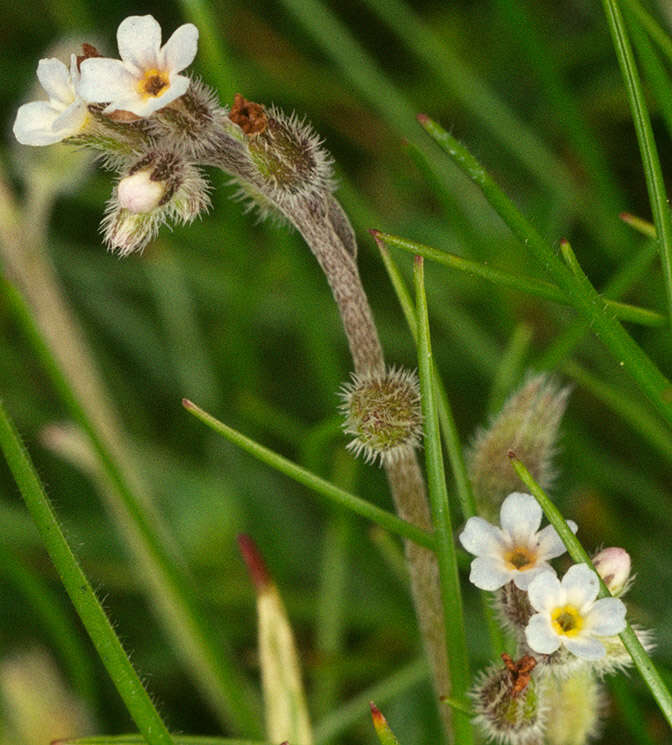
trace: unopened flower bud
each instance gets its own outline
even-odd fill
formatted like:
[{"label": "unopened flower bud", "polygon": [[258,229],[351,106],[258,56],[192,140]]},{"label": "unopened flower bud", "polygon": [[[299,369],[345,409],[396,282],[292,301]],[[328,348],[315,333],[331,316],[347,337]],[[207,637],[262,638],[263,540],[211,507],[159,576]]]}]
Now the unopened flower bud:
[{"label": "unopened flower bud", "polygon": [[495,597],[495,606],[501,619],[505,626],[513,632],[516,637],[522,640],[524,630],[534,612],[528,598],[527,592],[518,588],[512,580],[506,584],[497,591]]},{"label": "unopened flower bud", "polygon": [[569,389],[560,387],[557,382],[545,374],[539,374],[527,379],[520,389],[509,398],[498,415],[494,417],[487,427],[478,432],[468,455],[468,469],[480,515],[490,520],[496,517],[503,499],[511,492],[523,490],[524,486],[510,465],[507,453],[511,448],[543,488],[548,488],[554,477],[552,460],[555,450],[559,424],[566,407]]},{"label": "unopened flower bud", "polygon": [[385,372],[366,375],[353,374],[351,383],[344,385],[341,391],[343,402],[341,410],[345,417],[344,430],[355,437],[346,447],[357,455],[363,454],[366,462],[393,463],[403,454],[419,445],[422,431],[422,418],[419,387],[416,373],[392,368]]},{"label": "unopened flower bud", "polygon": [[[525,662],[535,659],[528,656],[523,658],[517,663],[505,666],[492,666],[485,671],[471,693],[474,709],[477,713],[476,722],[493,741],[515,745],[535,745],[542,741],[546,709],[537,677],[531,672],[532,666],[525,666]],[[520,672],[512,668],[520,667]]]},{"label": "unopened flower bud", "polygon": [[136,214],[148,213],[160,205],[165,193],[167,184],[164,182],[152,180],[150,169],[144,169],[123,178],[118,185],[117,195],[120,207]]},{"label": "unopened flower bud", "polygon": [[629,554],[623,548],[617,547],[610,547],[602,550],[593,557],[592,561],[595,568],[613,596],[618,596],[623,595],[627,590],[631,584],[631,560]]}]

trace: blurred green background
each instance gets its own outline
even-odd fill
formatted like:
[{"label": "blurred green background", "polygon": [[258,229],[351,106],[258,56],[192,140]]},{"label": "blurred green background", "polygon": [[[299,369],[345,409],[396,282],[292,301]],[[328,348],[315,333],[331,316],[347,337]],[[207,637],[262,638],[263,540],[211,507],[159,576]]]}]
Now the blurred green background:
[{"label": "blurred green background", "polygon": [[[56,200],[49,224],[49,254],[123,422],[125,439],[190,571],[214,633],[227,641],[246,673],[257,678],[254,594],[234,545],[237,532],[255,537],[285,598],[297,633],[315,722],[419,657],[419,642],[406,584],[365,521],[337,513],[300,487],[227,444],[184,413],[179,400],[188,397],[237,429],[386,509],[392,509],[384,478],[378,468],[355,464],[344,452],[336,413],[337,391],[352,369],[337,312],[314,258],[297,234],[244,214],[225,175],[212,172],[213,210],[191,227],[163,231],[144,253],[122,260],[105,252],[97,230],[111,186],[110,173],[92,169]],[[2,166],[18,201],[24,193],[25,158],[53,157],[17,146],[10,133],[17,106],[28,97],[38,59],[60,39],[87,40],[116,57],[115,29],[126,15],[153,13],[167,36],[185,20],[198,24],[202,40],[193,69],[229,103],[234,93],[306,114],[335,158],[340,197],[360,239],[360,266],[389,362],[414,367],[415,349],[368,229],[375,227],[517,273],[544,277],[475,189],[424,139],[412,116],[424,110],[469,145],[544,236],[555,245],[566,236],[595,285],[600,287],[646,244],[617,217],[624,210],[651,217],[635,135],[601,5],[596,0],[415,2],[405,15],[383,0],[323,3],[302,0],[146,3],[39,0],[3,5],[0,32],[0,110],[2,114]],[[633,404],[634,418],[621,415],[589,385],[576,383],[562,430],[553,494],[565,515],[577,520],[585,547],[623,545],[631,554],[638,579],[630,595],[631,618],[656,631],[658,662],[667,681],[672,680],[672,555],[670,551],[672,451],[669,431],[636,425],[636,416],[657,416],[589,333],[567,355],[553,345],[574,321],[572,311],[427,263],[427,279],[435,353],[465,444],[531,367],[561,368],[571,358]],[[152,615],[128,556],[92,480],[45,445],[45,430],[68,416],[4,299],[0,299],[0,387],[79,556],[173,731],[222,734]],[[73,615],[4,464],[0,462],[0,523],[3,527],[0,584],[0,681],[27,650],[48,649],[69,689],[77,687],[37,602],[25,591],[26,576],[45,584],[60,598],[92,661],[94,732],[121,733],[134,728]],[[438,724],[430,687],[420,671],[400,693],[378,702],[403,745],[435,741]],[[626,683],[644,713],[637,742],[667,742],[665,725],[636,674]],[[325,580],[335,565],[341,568],[336,641],[323,649]],[[649,307],[663,309],[663,284],[655,260],[624,299]],[[672,369],[669,330],[632,326],[631,332],[663,369]],[[488,663],[477,597],[464,576],[474,669]],[[598,742],[618,742],[628,719],[621,682],[616,684],[606,729]],[[664,170],[670,161],[670,132],[664,109],[653,94],[650,103]],[[365,703],[338,742],[369,743],[375,741]],[[649,7],[663,26],[671,16],[664,0]],[[429,175],[413,159],[416,146],[431,158]],[[513,341],[523,344],[517,362],[503,369]],[[0,721],[13,717],[6,690]],[[408,277],[411,257],[393,252]]]}]

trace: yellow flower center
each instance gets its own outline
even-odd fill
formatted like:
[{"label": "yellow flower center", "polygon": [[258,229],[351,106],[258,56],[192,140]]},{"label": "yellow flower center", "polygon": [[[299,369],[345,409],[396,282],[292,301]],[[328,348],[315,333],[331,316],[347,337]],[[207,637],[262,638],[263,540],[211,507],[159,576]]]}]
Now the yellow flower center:
[{"label": "yellow flower center", "polygon": [[169,78],[166,72],[161,71],[157,69],[148,69],[144,74],[138,85],[138,92],[145,98],[161,96],[169,86]]},{"label": "yellow flower center", "polygon": [[584,620],[575,606],[571,605],[565,605],[554,609],[551,614],[552,625],[555,631],[560,635],[571,637],[576,636],[581,630],[584,624]]},{"label": "yellow flower center", "polygon": [[506,560],[512,568],[521,571],[528,569],[534,566],[536,561],[536,554],[526,547],[515,547],[506,555]]}]

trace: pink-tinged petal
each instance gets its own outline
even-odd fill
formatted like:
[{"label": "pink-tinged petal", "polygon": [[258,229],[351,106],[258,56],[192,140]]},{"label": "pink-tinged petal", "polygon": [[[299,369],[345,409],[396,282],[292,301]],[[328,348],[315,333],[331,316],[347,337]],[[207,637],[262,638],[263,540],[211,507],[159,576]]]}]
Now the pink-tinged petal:
[{"label": "pink-tinged petal", "polygon": [[159,67],[159,55],[161,43],[161,28],[158,22],[150,15],[143,16],[130,16],[123,20],[118,28],[117,39],[120,57],[139,78],[145,70]]},{"label": "pink-tinged petal", "polygon": [[[109,102],[115,102],[137,94],[137,81],[125,67],[121,61],[107,58],[88,58],[81,63],[81,77],[78,88],[78,93],[83,100],[96,103]],[[121,108],[117,106],[113,108]]]},{"label": "pink-tinged petal", "polygon": [[605,656],[606,650],[603,644],[593,637],[583,635],[575,637],[564,637],[564,644],[569,651],[576,656],[588,660],[596,660]]},{"label": "pink-tinged petal", "polygon": [[501,531],[481,517],[471,517],[468,520],[463,531],[459,536],[460,543],[469,552],[478,556],[483,555],[487,556],[501,553],[503,546]]},{"label": "pink-tinged petal", "polygon": [[559,581],[553,570],[547,570],[538,574],[529,585],[528,590],[528,598],[532,606],[541,613],[548,612],[554,607],[563,604],[565,594]]},{"label": "pink-tinged petal", "polygon": [[69,137],[76,134],[81,130],[89,115],[87,108],[82,101],[77,101],[72,104],[55,119],[52,126],[54,133],[61,133],[61,138]]},{"label": "pink-tinged petal", "polygon": [[[555,529],[552,525],[549,525],[537,533],[538,549],[538,555],[542,560],[555,558],[565,553],[567,549]],[[573,520],[566,521],[573,533],[577,532],[578,526]]]},{"label": "pink-tinged petal", "polygon": [[171,36],[162,49],[160,54],[161,58],[161,69],[168,70],[172,72],[179,72],[189,66],[193,61],[197,52],[199,33],[197,28],[192,24],[184,24],[177,29]]},{"label": "pink-tinged petal", "polygon": [[543,654],[550,654],[556,651],[560,645],[560,638],[553,630],[550,624],[548,617],[542,614],[536,614],[531,617],[525,631],[526,640],[528,644],[533,651]]},{"label": "pink-tinged petal", "polygon": [[37,71],[37,75],[39,82],[50,98],[63,104],[64,107],[69,105],[74,100],[75,96],[69,73],[65,64],[59,60],[54,58],[48,58],[39,60]]},{"label": "pink-tinged petal", "polygon": [[514,572],[513,579],[516,586],[523,591],[527,591],[532,581],[540,574],[545,571],[552,570],[550,566],[546,563],[544,563],[526,570],[518,570]]},{"label": "pink-tinged petal", "polygon": [[597,596],[599,591],[599,580],[596,573],[589,568],[586,564],[576,564],[569,568],[562,580],[562,585],[566,592],[566,602],[570,603],[582,612],[586,607],[591,605]]},{"label": "pink-tinged petal", "polygon": [[529,544],[531,537],[538,530],[542,517],[542,510],[534,497],[528,494],[515,492],[508,495],[501,506],[500,515],[500,524],[503,531],[511,536],[515,543]]},{"label": "pink-tinged petal", "polygon": [[499,562],[493,558],[479,556],[471,562],[471,566],[469,579],[472,584],[481,589],[489,591],[494,591],[500,588],[509,582],[512,577],[512,571],[507,569]]},{"label": "pink-tinged petal", "polygon": [[614,598],[601,598],[596,601],[588,613],[586,620],[586,626],[592,634],[600,636],[613,636],[619,634],[625,629],[626,625],[625,617],[626,613],[626,608],[624,604],[621,600]]},{"label": "pink-tinged petal", "polygon": [[36,101],[22,105],[18,110],[13,127],[13,132],[16,138],[21,144],[35,146],[43,146],[53,144],[61,140],[62,136],[52,130],[54,122],[60,113],[45,101]]}]

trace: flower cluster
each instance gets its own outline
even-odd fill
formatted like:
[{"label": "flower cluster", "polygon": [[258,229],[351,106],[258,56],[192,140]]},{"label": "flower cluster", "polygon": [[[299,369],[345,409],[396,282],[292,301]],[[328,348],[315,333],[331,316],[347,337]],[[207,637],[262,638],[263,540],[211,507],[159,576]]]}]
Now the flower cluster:
[{"label": "flower cluster", "polygon": [[13,131],[20,144],[40,146],[63,142],[93,149],[118,177],[101,226],[107,246],[123,255],[142,250],[165,221],[190,222],[209,207],[208,184],[200,169],[204,166],[215,166],[232,175],[240,187],[239,194],[252,200],[262,213],[286,217],[307,235],[333,230],[351,253],[354,241],[352,228],[332,195],[331,160],[311,126],[292,115],[248,101],[237,93],[233,107],[221,107],[214,92],[201,82],[183,73],[192,63],[197,53],[198,31],[193,24],[183,24],[162,44],[161,26],[151,15],[127,17],[117,30],[118,59],[105,58],[93,45],[83,43],[83,54],[71,54],[69,67],[56,58],[40,60],[36,75],[49,100],[31,102],[19,107]]},{"label": "flower cluster", "polygon": [[[560,579],[549,562],[566,552],[563,543],[552,525],[541,528],[542,512],[535,498],[528,494],[513,492],[501,504],[499,527],[480,517],[470,517],[459,537],[462,546],[476,557],[471,564],[470,581],[481,589],[496,592],[499,613],[517,639],[522,656],[518,664],[505,654],[505,664],[488,668],[474,688],[473,698],[479,721],[491,736],[505,743],[536,743],[543,734],[548,739],[557,726],[553,700],[562,688],[567,702],[573,696],[577,707],[584,709],[576,718],[586,723],[577,742],[584,742],[595,730],[600,695],[598,677],[630,663],[618,635],[626,628],[626,607],[618,597],[598,598],[600,583],[597,573],[586,564],[573,564]],[[622,595],[630,584],[630,556],[621,548],[606,548],[593,557],[593,565],[612,594]],[[638,632],[644,644],[650,646],[650,639],[645,632]],[[573,533],[577,530],[576,524],[568,520]],[[563,715],[568,717],[569,706],[564,706]]]}]

